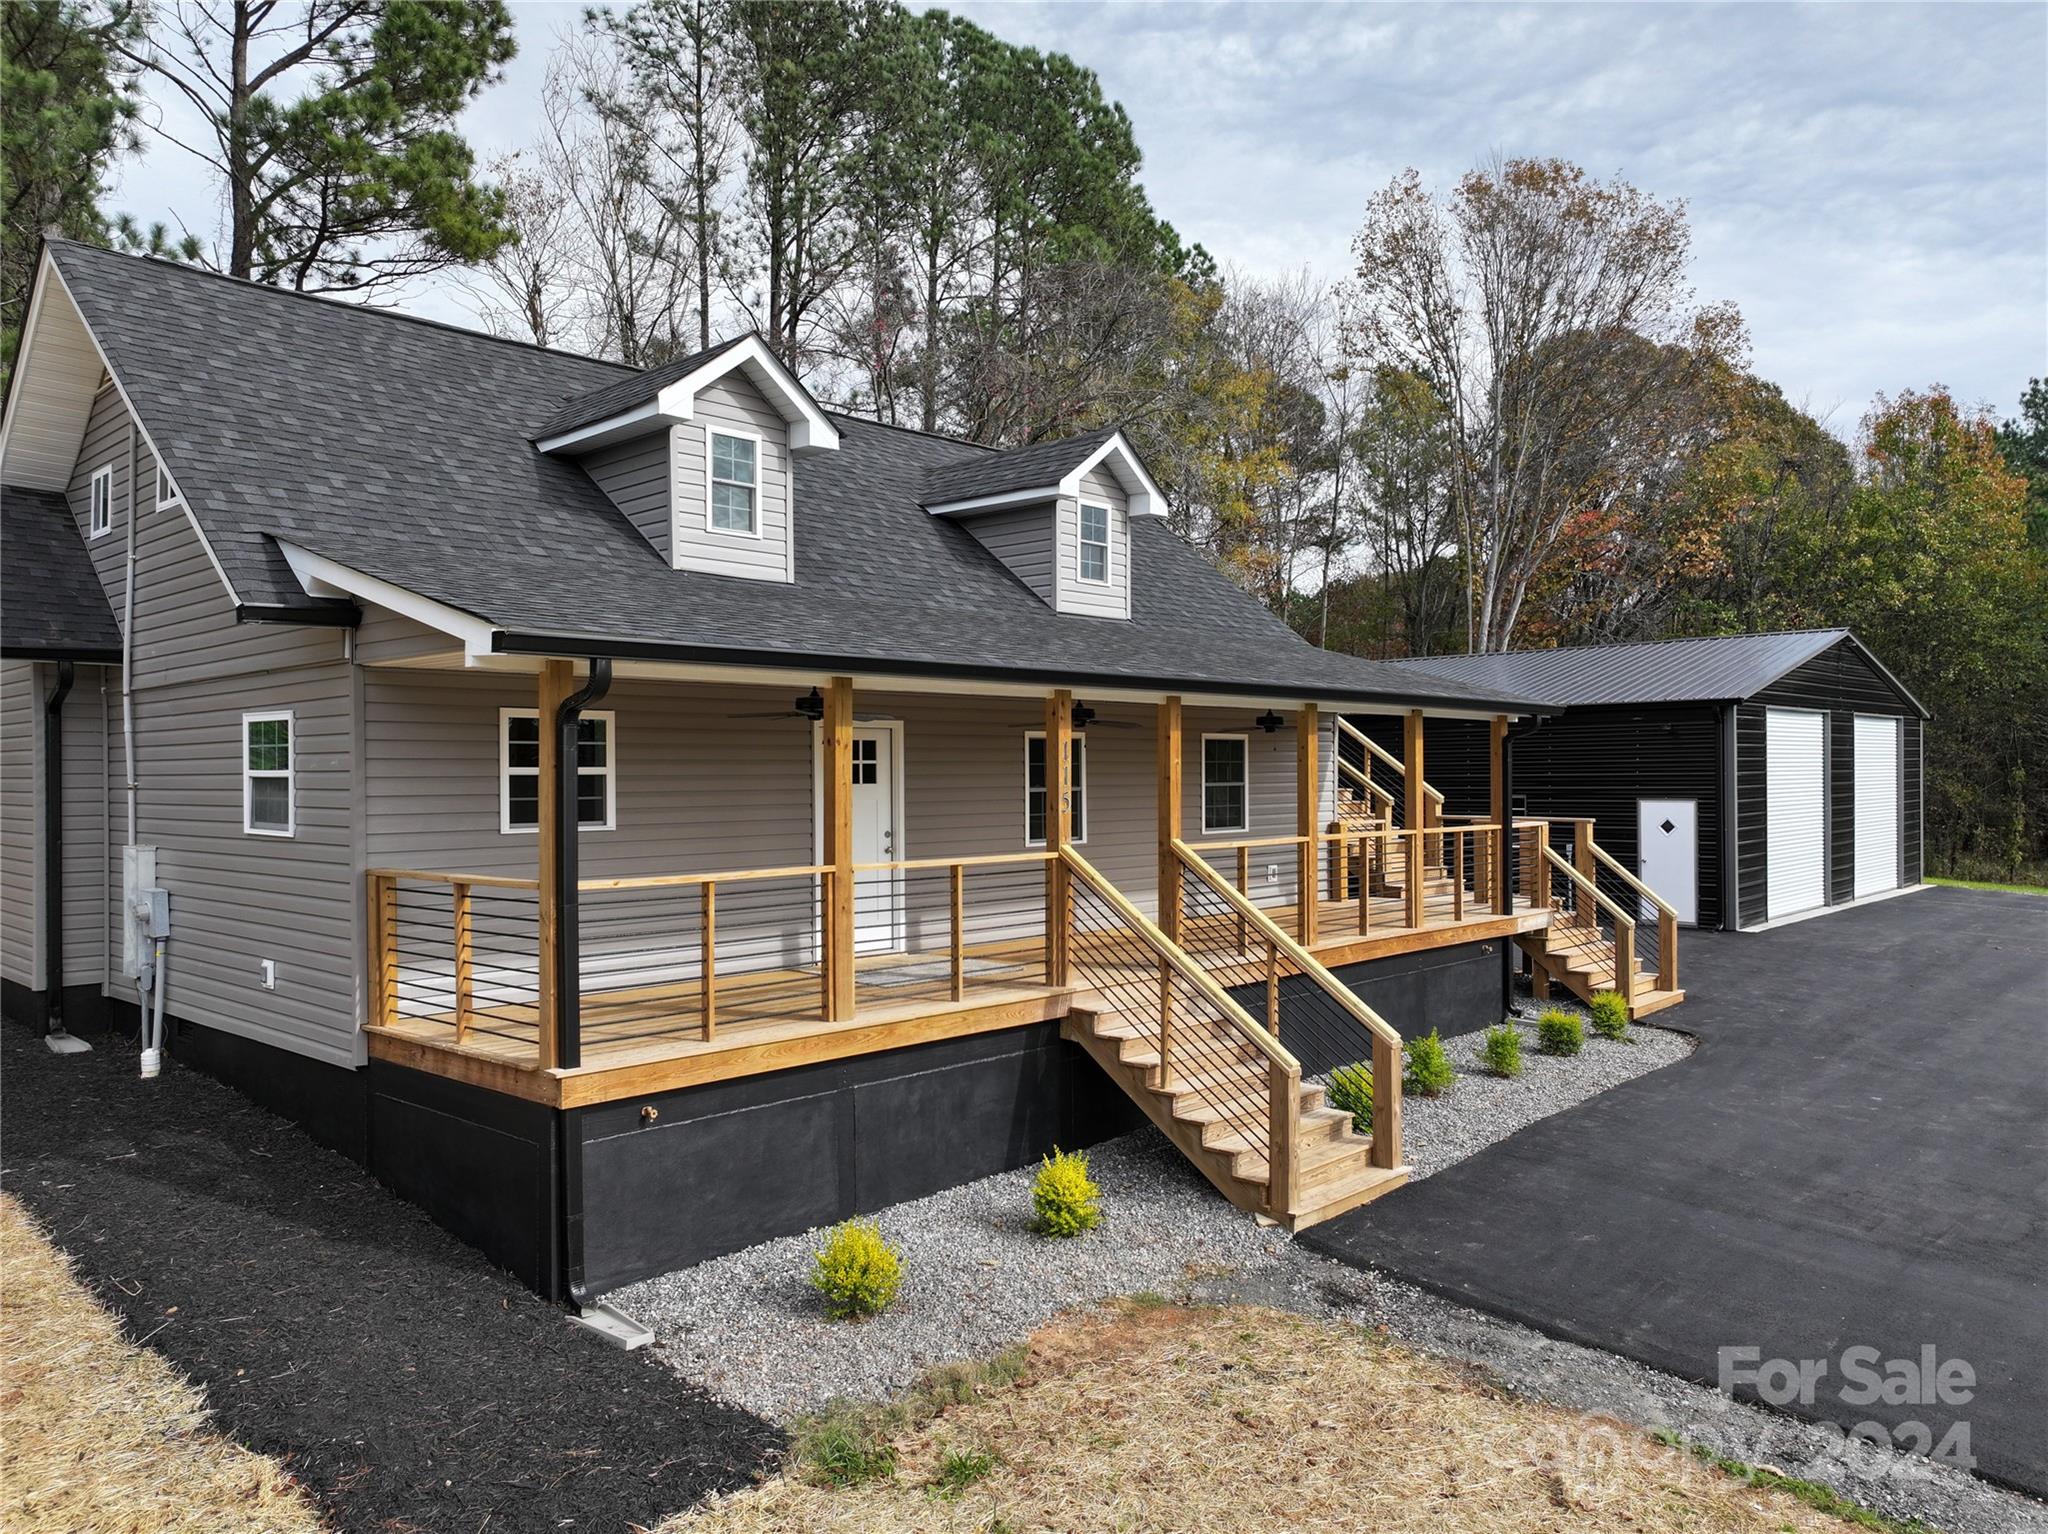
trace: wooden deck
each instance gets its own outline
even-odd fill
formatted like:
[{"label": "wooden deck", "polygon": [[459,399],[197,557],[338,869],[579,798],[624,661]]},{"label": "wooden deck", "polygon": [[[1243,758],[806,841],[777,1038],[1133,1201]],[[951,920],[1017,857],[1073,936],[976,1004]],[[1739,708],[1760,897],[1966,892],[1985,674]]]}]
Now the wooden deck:
[{"label": "wooden deck", "polygon": [[[825,1020],[820,975],[815,967],[719,974],[713,1036],[702,1027],[702,991],[696,978],[628,989],[586,991],[581,1006],[582,1067],[560,1070],[537,1069],[538,1028],[531,1003],[482,1008],[473,1013],[459,1045],[452,1014],[413,1015],[367,1030],[370,1057],[552,1106],[581,1106],[1063,1018],[1086,987],[1045,985],[1042,944],[1016,941],[968,947],[961,995],[956,1000],[947,952],[869,955],[857,963],[854,1016],[838,1023]],[[1400,895],[1372,896],[1364,934],[1357,900],[1319,903],[1316,958],[1332,966],[1522,932],[1543,924],[1548,916],[1520,901],[1510,916],[1487,911],[1468,894],[1460,918],[1454,893],[1446,889],[1425,899],[1423,927],[1409,928]],[[1213,952],[1235,946],[1235,919],[1209,914],[1188,919],[1187,942]],[[1083,933],[1079,969],[1126,962],[1089,947]],[[1252,983],[1265,977],[1262,949],[1238,976],[1225,975],[1226,983]],[[1264,908],[1282,927],[1292,930],[1296,914],[1292,905]]]}]

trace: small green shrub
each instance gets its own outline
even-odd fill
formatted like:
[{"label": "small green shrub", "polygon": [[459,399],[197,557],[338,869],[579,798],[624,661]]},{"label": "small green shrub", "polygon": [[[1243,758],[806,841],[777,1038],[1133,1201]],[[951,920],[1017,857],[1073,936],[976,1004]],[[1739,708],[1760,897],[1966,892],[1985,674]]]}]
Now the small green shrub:
[{"label": "small green shrub", "polygon": [[854,1219],[835,1227],[815,1257],[810,1283],[825,1297],[828,1314],[834,1319],[858,1319],[878,1314],[895,1300],[901,1283],[901,1254],[886,1241],[875,1221]]},{"label": "small green shrub", "polygon": [[1589,1004],[1592,1028],[1600,1037],[1613,1041],[1622,1041],[1628,1038],[1629,1014],[1627,1002],[1619,992],[1608,991],[1595,994]]},{"label": "small green shrub", "polygon": [[997,1465],[996,1455],[981,1451],[947,1450],[942,1456],[931,1486],[933,1493],[945,1501],[957,1500],[968,1488],[992,1475]]},{"label": "small green shrub", "polygon": [[854,1412],[842,1414],[827,1414],[801,1425],[796,1435],[796,1453],[809,1478],[815,1483],[844,1488],[893,1477],[898,1465],[894,1449],[880,1434],[877,1424]]},{"label": "small green shrub", "polygon": [[1429,1035],[1412,1041],[1405,1048],[1404,1090],[1426,1097],[1437,1097],[1449,1088],[1455,1079],[1455,1071],[1448,1058],[1437,1030],[1433,1028]]},{"label": "small green shrub", "polygon": [[1089,1176],[1086,1154],[1061,1152],[1056,1147],[1052,1155],[1043,1159],[1033,1187],[1034,1227],[1040,1234],[1061,1238],[1077,1236],[1100,1224],[1099,1189]]},{"label": "small green shrub", "polygon": [[1486,1070],[1493,1075],[1506,1078],[1518,1077],[1522,1071],[1522,1039],[1519,1029],[1511,1023],[1503,1023],[1488,1029],[1483,1038],[1481,1053],[1482,1062]]},{"label": "small green shrub", "polygon": [[1543,1013],[1537,1023],[1539,1046],[1543,1053],[1556,1056],[1570,1056],[1578,1054],[1583,1047],[1584,1031],[1582,1022],[1577,1014],[1557,1009],[1552,1009]]},{"label": "small green shrub", "polygon": [[1374,1081],[1372,1070],[1368,1064],[1359,1062],[1334,1068],[1329,1074],[1326,1087],[1326,1099],[1331,1106],[1351,1114],[1353,1127],[1360,1135],[1372,1132]]}]

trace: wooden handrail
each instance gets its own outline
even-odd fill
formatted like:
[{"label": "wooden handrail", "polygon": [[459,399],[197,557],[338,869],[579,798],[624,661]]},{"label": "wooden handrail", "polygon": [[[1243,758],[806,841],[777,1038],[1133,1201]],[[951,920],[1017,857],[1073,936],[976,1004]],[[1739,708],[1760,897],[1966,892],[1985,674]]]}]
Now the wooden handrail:
[{"label": "wooden handrail", "polygon": [[[1387,751],[1340,715],[1335,717],[1339,733],[1347,734],[1356,741],[1373,757],[1405,780],[1405,765],[1400,758]],[[1425,779],[1422,786],[1425,797],[1440,806],[1445,802],[1442,792],[1431,785]]]},{"label": "wooden handrail", "polygon": [[1543,854],[1551,866],[1564,873],[1576,887],[1593,898],[1597,905],[1615,921],[1618,930],[1625,928],[1632,934],[1636,924],[1635,919],[1623,911],[1619,905],[1599,890],[1596,885],[1555,850],[1546,844],[1543,848]]},{"label": "wooden handrail", "polygon": [[696,886],[709,882],[724,883],[812,877],[832,874],[831,865],[797,865],[785,867],[749,870],[727,870],[668,875],[633,876],[613,878],[579,879],[578,891],[623,891]]},{"label": "wooden handrail", "polygon": [[1676,911],[1639,878],[1628,871],[1604,848],[1589,838],[1589,842],[1595,857],[1656,908],[1658,914],[1657,985],[1660,990],[1674,991],[1678,988],[1677,934],[1678,920]]},{"label": "wooden handrail", "polygon": [[1172,845],[1184,865],[1218,893],[1257,930],[1264,941],[1281,952],[1297,970],[1316,979],[1354,1019],[1389,1043],[1400,1044],[1400,1035],[1283,928],[1256,905],[1245,898],[1204,859],[1198,857],[1194,845],[1177,841]]},{"label": "wooden handrail", "polygon": [[1222,1013],[1224,1020],[1241,1033],[1275,1066],[1299,1072],[1299,1061],[1249,1015],[1195,959],[1167,937],[1085,858],[1068,845],[1058,853],[1069,869],[1128,924],[1174,971]]},{"label": "wooden handrail", "polygon": [[857,863],[851,866],[858,872],[891,871],[925,871],[950,867],[973,868],[1009,864],[1041,864],[1051,860],[1058,855],[1042,849],[1017,853],[995,854]]},{"label": "wooden handrail", "polygon": [[1221,839],[1184,843],[1191,850],[1199,852],[1284,846],[1298,847],[1313,839],[1297,834],[1253,838]]},{"label": "wooden handrail", "polygon": [[536,890],[539,882],[536,878],[387,868],[366,869],[366,877],[396,882],[435,883],[447,885],[465,884],[477,887],[505,888]]},{"label": "wooden handrail", "polygon": [[1675,917],[1675,910],[1636,876],[1627,871],[1607,850],[1595,841],[1590,841],[1589,845],[1595,857],[1645,899],[1654,905],[1661,915],[1668,914]]}]

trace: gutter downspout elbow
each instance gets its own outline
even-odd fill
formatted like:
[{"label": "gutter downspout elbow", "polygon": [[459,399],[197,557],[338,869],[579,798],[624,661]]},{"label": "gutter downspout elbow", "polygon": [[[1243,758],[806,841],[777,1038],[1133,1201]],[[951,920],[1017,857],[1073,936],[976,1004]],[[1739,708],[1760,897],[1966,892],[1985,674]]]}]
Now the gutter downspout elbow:
[{"label": "gutter downspout elbow", "polygon": [[[581,1066],[580,1001],[580,941],[577,747],[580,712],[607,696],[614,676],[610,657],[591,657],[586,683],[559,704],[555,717],[557,769],[555,803],[545,811],[555,816],[558,852],[555,870],[555,955],[558,1057],[562,1069]],[[581,1147],[571,1114],[561,1113],[556,1152],[557,1206],[561,1290],[579,1312],[591,1300],[584,1278],[582,1214]]]}]

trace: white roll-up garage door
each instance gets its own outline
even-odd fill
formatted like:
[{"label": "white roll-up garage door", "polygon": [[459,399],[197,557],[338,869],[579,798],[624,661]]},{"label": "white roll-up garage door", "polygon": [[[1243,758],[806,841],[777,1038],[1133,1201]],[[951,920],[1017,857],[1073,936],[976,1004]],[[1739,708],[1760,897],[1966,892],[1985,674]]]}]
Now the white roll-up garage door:
[{"label": "white roll-up garage door", "polygon": [[1821,906],[1825,901],[1825,713],[1769,708],[1766,712],[1767,804],[1767,916],[1773,920]]},{"label": "white roll-up garage door", "polygon": [[1899,882],[1900,824],[1900,723],[1895,717],[1857,715],[1854,722],[1854,894],[1858,898],[1896,888]]}]

